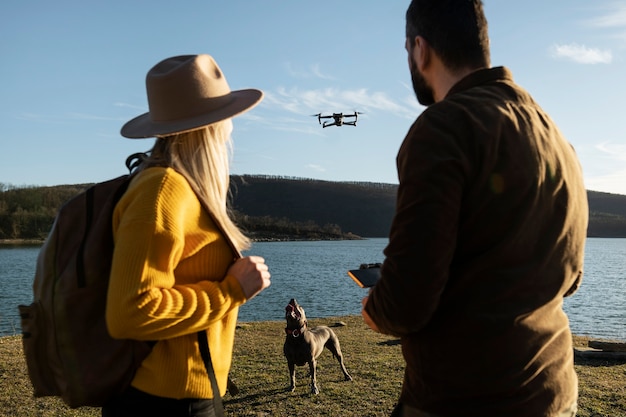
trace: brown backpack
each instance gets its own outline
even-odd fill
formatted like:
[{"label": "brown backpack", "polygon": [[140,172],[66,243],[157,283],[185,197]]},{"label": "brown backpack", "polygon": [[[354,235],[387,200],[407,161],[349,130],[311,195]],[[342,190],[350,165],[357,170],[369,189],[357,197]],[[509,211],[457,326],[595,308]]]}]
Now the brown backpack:
[{"label": "brown backpack", "polygon": [[113,250],[112,225],[111,220],[114,207],[127,188],[131,177],[127,175],[97,184],[65,203],[58,213],[51,230],[38,256],[33,286],[34,303],[19,306],[23,336],[23,348],[35,396],[59,396],[71,407],[103,405],[110,397],[120,392],[129,385],[137,369],[152,347],[146,342],[114,339],[109,336],[105,321],[105,307]]},{"label": "brown backpack", "polygon": [[[96,184],[67,202],[60,209],[50,232],[39,253],[33,285],[34,302],[27,306],[19,305],[23,338],[23,347],[35,397],[60,396],[66,404],[73,408],[84,406],[101,407],[112,397],[124,391],[130,384],[138,367],[150,352],[154,342],[114,339],[109,334],[105,320],[106,299],[113,253],[112,216],[115,206],[128,187],[133,175],[126,175],[108,181]],[[206,331],[197,332],[200,352],[214,392],[220,393],[212,365]],[[131,173],[147,155],[138,152],[128,157],[126,165]],[[216,416],[223,416],[223,407],[219,393],[213,398]],[[236,258],[242,256],[228,237],[224,234]],[[235,396],[237,387],[229,378],[228,389]],[[206,212],[212,216],[208,206],[200,199]]]}]

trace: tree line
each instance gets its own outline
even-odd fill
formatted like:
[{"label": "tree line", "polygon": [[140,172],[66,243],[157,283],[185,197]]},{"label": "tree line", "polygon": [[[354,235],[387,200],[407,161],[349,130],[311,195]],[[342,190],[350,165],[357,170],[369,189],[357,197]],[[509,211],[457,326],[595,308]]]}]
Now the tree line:
[{"label": "tree line", "polygon": [[[338,182],[271,176],[231,176],[232,206],[234,210],[234,220],[255,240],[355,239],[361,237],[386,237],[393,217],[397,185],[380,183]],[[0,183],[0,240],[14,239],[41,240],[47,236],[59,207],[73,197],[93,184],[18,187]],[[626,196],[614,194],[588,191],[590,217],[588,237],[626,237]]]},{"label": "tree line", "polygon": [[[58,211],[63,204],[93,184],[66,185],[47,187],[16,187],[0,183],[0,240],[41,240],[45,239],[51,228]],[[340,225],[329,223],[319,224],[312,220],[302,221],[295,220],[284,217],[279,218],[267,215],[259,216],[252,216],[233,210],[234,221],[254,240],[324,240],[357,239],[361,237],[351,233],[342,232]]]}]

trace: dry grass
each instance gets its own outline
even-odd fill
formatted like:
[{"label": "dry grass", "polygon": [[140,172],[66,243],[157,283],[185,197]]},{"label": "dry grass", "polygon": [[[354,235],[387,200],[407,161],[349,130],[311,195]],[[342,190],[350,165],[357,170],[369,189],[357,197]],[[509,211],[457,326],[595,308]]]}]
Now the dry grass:
[{"label": "dry grass", "polygon": [[[225,407],[228,415],[235,416],[273,417],[290,416],[311,417],[316,416],[388,416],[396,401],[401,385],[403,370],[403,362],[398,341],[369,331],[358,316],[309,320],[311,325],[332,325],[342,320],[347,326],[334,328],[340,339],[348,370],[355,380],[351,382],[345,382],[338,365],[330,353],[323,353],[318,363],[318,383],[321,393],[316,396],[310,395],[306,367],[297,368],[297,390],[293,393],[286,391],[289,384],[287,366],[282,353],[284,337],[283,322],[258,322],[242,324],[237,331],[234,360],[231,376],[241,390],[238,396],[225,396]],[[0,338],[0,416],[30,417],[35,416],[100,416],[99,409],[70,410],[56,398],[36,399],[32,397],[19,337]],[[579,417],[626,417],[626,363],[595,360],[577,360],[576,367],[580,379]],[[588,338],[575,337],[575,346],[586,346]]]}]

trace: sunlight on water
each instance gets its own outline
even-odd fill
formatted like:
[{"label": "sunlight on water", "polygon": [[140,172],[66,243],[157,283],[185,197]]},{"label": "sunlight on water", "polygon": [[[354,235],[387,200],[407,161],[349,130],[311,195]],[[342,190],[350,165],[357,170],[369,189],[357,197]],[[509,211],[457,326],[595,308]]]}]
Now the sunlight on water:
[{"label": "sunlight on water", "polygon": [[18,334],[21,332],[17,307],[18,304],[28,304],[32,302],[32,281],[34,273],[36,260],[39,251],[39,247],[29,247],[16,246],[12,247],[0,247],[0,336]]},{"label": "sunlight on water", "polygon": [[564,308],[568,314],[573,331],[577,334],[626,340],[626,239],[593,238],[587,240],[583,281],[581,286],[577,293],[565,299]]},{"label": "sunlight on water", "polygon": [[240,313],[240,321],[275,320],[283,320],[285,307],[291,298],[295,298],[304,307],[309,318],[360,314],[360,302],[368,291],[359,287],[347,276],[347,270],[357,268],[362,263],[382,262],[382,250],[386,244],[387,239],[372,239],[359,241],[285,242],[255,243],[249,253],[264,257],[272,275],[272,284],[268,290],[242,307]]},{"label": "sunlight on water", "polygon": [[[280,242],[256,242],[248,254],[264,256],[272,274],[272,287],[240,308],[239,320],[244,321],[275,320],[280,321],[284,319],[284,308],[291,298],[296,298],[305,309],[308,317],[313,318],[360,314],[360,302],[368,290],[359,288],[346,274],[347,269],[357,268],[362,263],[382,262],[382,252],[388,239],[371,239],[359,241]],[[610,239],[588,238],[585,259],[585,274],[582,286],[578,292],[564,301],[564,308],[569,317],[572,330],[575,334],[626,340],[626,239]],[[31,286],[39,247],[2,247],[0,251],[0,336],[20,333],[17,304],[29,304],[32,300]]]}]

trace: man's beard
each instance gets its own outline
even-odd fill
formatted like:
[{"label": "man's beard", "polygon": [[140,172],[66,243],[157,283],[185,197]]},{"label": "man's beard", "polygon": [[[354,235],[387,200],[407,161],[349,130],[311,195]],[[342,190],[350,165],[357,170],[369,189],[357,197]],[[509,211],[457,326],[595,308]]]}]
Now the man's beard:
[{"label": "man's beard", "polygon": [[425,106],[429,106],[435,103],[433,91],[419,70],[411,54],[410,63],[410,69],[413,88],[419,103]]}]

